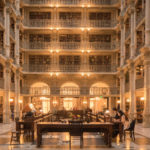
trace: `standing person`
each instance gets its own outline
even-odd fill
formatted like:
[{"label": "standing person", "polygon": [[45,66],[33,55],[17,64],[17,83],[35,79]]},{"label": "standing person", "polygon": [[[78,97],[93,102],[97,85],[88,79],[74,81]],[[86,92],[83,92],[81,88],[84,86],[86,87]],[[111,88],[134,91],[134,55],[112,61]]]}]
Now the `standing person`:
[{"label": "standing person", "polygon": [[115,108],[113,108],[114,117],[113,117],[115,122],[116,120],[120,119],[120,116],[118,114],[118,110]]}]

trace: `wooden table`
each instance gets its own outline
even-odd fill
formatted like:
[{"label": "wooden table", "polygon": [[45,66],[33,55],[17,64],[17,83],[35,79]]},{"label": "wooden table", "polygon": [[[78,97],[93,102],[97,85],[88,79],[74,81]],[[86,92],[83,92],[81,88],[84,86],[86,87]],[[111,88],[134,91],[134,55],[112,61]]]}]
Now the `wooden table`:
[{"label": "wooden table", "polygon": [[[38,146],[39,148],[42,143],[42,134],[48,132],[69,132],[70,136],[73,133],[75,133],[81,137],[81,140],[83,140],[83,132],[99,132],[104,133],[104,139],[106,143],[109,147],[111,147],[112,137],[113,124],[111,123],[102,123],[98,122],[84,123],[79,124],[77,123],[71,123],[73,124],[65,123],[55,122],[51,123],[47,122],[41,122],[37,124],[37,148]],[[83,141],[80,142],[83,143]]]}]

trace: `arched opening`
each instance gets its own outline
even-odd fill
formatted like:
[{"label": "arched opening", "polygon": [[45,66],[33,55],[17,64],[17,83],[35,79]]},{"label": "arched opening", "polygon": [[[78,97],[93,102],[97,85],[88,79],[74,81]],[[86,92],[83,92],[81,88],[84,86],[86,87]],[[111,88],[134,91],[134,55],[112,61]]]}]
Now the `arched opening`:
[{"label": "arched opening", "polygon": [[108,97],[107,97],[109,93],[109,88],[108,84],[107,84],[103,82],[100,82],[93,84],[90,89],[90,96],[93,96],[90,99],[90,107],[94,113],[101,112],[107,109],[108,105]]},{"label": "arched opening", "polygon": [[63,106],[65,110],[69,110],[78,109],[78,102],[79,98],[76,97],[80,95],[80,89],[78,85],[72,82],[68,82],[66,83],[65,83],[61,86],[60,91],[60,95],[66,96],[62,98],[63,104]]},{"label": "arched opening", "polygon": [[41,82],[37,82],[37,83],[32,84],[30,88],[30,94],[34,97],[32,97],[31,102],[31,104],[32,102],[36,109],[36,110],[44,113],[48,113],[50,110],[50,96],[49,98],[50,94],[50,90],[49,86],[45,83]]},{"label": "arched opening", "polygon": [[30,92],[31,95],[40,95],[38,96],[43,95],[50,95],[50,90],[49,86],[45,83],[41,82],[36,82],[38,83],[33,83],[35,84],[31,85]]}]

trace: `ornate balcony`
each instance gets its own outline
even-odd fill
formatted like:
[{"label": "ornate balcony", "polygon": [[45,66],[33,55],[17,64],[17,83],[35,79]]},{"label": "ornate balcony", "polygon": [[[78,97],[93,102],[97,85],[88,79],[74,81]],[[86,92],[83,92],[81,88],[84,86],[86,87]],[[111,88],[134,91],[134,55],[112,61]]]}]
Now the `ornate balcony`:
[{"label": "ornate balcony", "polygon": [[136,79],[136,89],[144,88],[144,78],[139,78],[141,79]]},{"label": "ornate balcony", "polygon": [[82,4],[82,0],[58,0],[58,4],[63,5],[78,5]]},{"label": "ornate balcony", "polygon": [[0,25],[3,26],[4,26],[4,17],[2,12],[0,12]]},{"label": "ornate balcony", "polygon": [[21,40],[20,45],[20,47],[24,49],[37,50],[45,49],[48,50],[51,48],[51,43],[49,42],[31,42],[27,41],[26,43],[26,41],[22,42]]},{"label": "ornate balcony", "polygon": [[81,65],[75,65],[69,64],[71,65],[59,65],[59,71],[62,72],[79,72],[80,70]]},{"label": "ornate balcony", "polygon": [[89,26],[92,27],[102,27],[104,28],[107,27],[105,28],[110,27],[115,27],[117,25],[117,21],[111,20],[89,20]]},{"label": "ornate balcony", "polygon": [[23,64],[23,71],[26,72],[50,72],[51,70],[51,65],[37,64]]},{"label": "ornate balcony", "polygon": [[89,3],[93,5],[111,5],[116,4],[120,1],[116,0],[90,0]]},{"label": "ornate balcony", "polygon": [[115,65],[89,65],[89,71],[94,72],[116,72],[117,70],[117,66]]},{"label": "ornate balcony", "polygon": [[15,40],[15,33],[13,29],[11,27],[10,29],[10,33],[11,37]]},{"label": "ornate balcony", "polygon": [[60,49],[67,50],[75,50],[80,49],[81,45],[81,42],[60,42],[59,45]]},{"label": "ornate balcony", "polygon": [[23,24],[26,26],[31,27],[51,27],[52,23],[52,20],[48,19],[35,19],[31,20],[31,19],[28,21],[24,20]]},{"label": "ornate balcony", "polygon": [[140,12],[139,14],[140,15],[136,17],[136,27],[145,17],[145,11],[144,10]]},{"label": "ornate balcony", "polygon": [[52,0],[23,0],[23,3],[26,4],[36,5],[43,4],[52,4]]},{"label": "ornate balcony", "polygon": [[118,95],[119,93],[119,88],[117,87],[90,87],[92,88],[88,87],[79,87],[81,88],[75,87],[50,87],[52,88],[46,87],[34,87],[30,88],[29,86],[26,86],[21,88],[21,94],[28,94],[37,96],[39,95],[43,96],[41,95],[50,95],[67,96],[73,96],[88,95],[97,96],[104,95],[102,96],[109,95]]},{"label": "ornate balcony", "polygon": [[93,50],[114,50],[118,48],[119,43],[115,43],[105,42],[102,43],[98,42],[89,42],[89,48]]},{"label": "ornate balcony", "polygon": [[0,89],[4,89],[4,79],[2,77],[0,80]]},{"label": "ornate balcony", "polygon": [[81,27],[81,20],[76,20],[78,19],[74,20],[72,19],[68,20],[65,20],[61,19],[57,22],[59,22],[59,25],[57,26],[62,27]]}]

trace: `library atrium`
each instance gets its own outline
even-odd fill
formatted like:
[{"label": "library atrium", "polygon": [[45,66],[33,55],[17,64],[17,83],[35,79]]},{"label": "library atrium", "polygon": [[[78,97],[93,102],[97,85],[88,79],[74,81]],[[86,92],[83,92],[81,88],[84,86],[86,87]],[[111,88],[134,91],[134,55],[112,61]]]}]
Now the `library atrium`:
[{"label": "library atrium", "polygon": [[115,150],[123,149],[130,150],[128,149],[150,150],[150,44],[150,0],[0,0],[0,130],[0,150],[41,149],[50,149],[54,150],[61,149],[80,149],[87,150],[110,149]]}]

